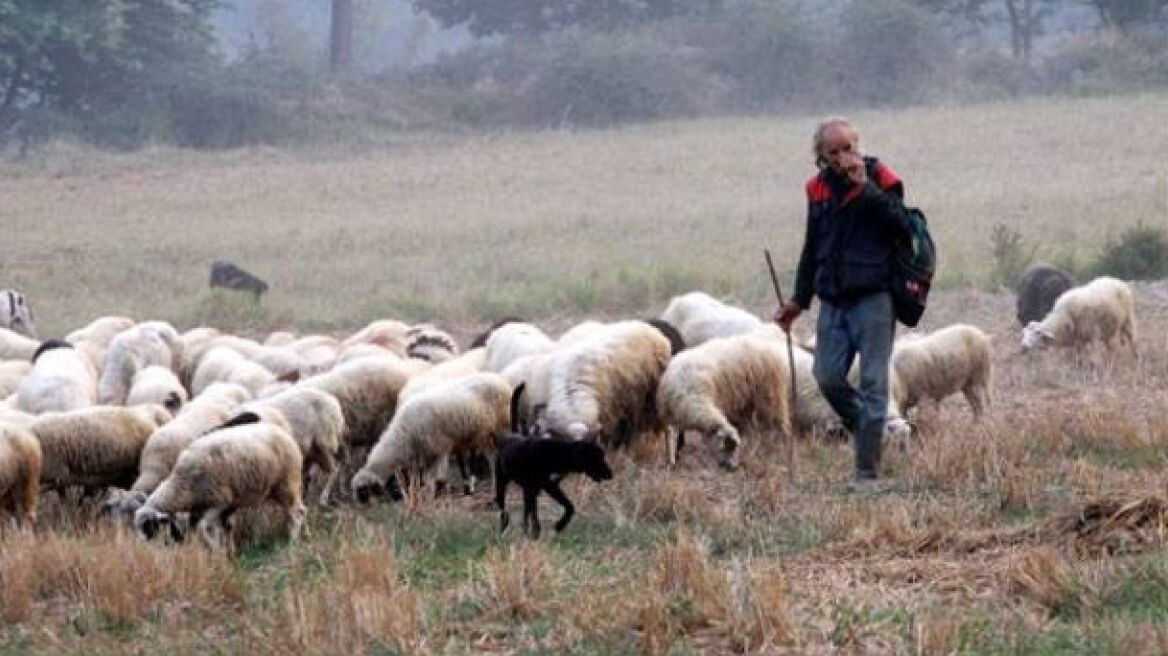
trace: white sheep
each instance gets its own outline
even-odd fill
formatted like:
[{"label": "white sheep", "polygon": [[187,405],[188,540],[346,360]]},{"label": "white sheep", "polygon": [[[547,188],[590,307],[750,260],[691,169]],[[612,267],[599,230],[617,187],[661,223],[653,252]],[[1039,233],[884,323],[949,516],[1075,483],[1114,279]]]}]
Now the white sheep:
[{"label": "white sheep", "polygon": [[151,434],[172,418],[162,406],[148,405],[129,408],[118,406],[98,406],[40,416],[28,427],[40,442],[43,454],[41,489],[60,490],[73,486],[83,486],[89,491],[110,486],[124,488],[132,484],[138,473],[139,455]]},{"label": "white sheep", "polygon": [[554,352],[523,356],[513,362],[501,373],[513,388],[522,383],[526,383],[524,392],[518,400],[519,424],[531,427],[542,426],[542,418],[551,395],[552,365],[554,361]]},{"label": "white sheep", "polygon": [[274,374],[262,366],[248,359],[235,350],[225,346],[218,346],[211,349],[201,357],[192,377],[190,388],[193,394],[198,395],[214,382],[229,382],[239,384],[248,389],[252,396],[257,396],[261,390],[278,380]]},{"label": "white sheep", "polygon": [[293,342],[297,339],[295,333],[288,331],[273,331],[263,340],[262,344],[266,346],[284,347]]},{"label": "white sheep", "polygon": [[136,373],[149,366],[162,366],[174,371],[179,367],[181,345],[177,331],[168,323],[160,321],[148,321],[136,325],[116,335],[105,350],[104,362],[98,385],[98,403],[123,406]]},{"label": "white sheep", "polygon": [[16,409],[32,414],[54,411],[67,411],[91,406],[96,402],[97,382],[93,365],[90,359],[67,343],[59,340],[47,340],[38,350],[33,359],[31,372],[19,383],[16,392]]},{"label": "white sheep", "polygon": [[406,354],[408,358],[420,359],[435,364],[444,362],[457,356],[459,352],[458,346],[454,339],[447,333],[430,324],[418,324],[410,328],[406,335]]},{"label": "white sheep", "polygon": [[204,326],[191,329],[181,334],[180,339],[181,344],[180,351],[179,365],[176,371],[184,385],[189,388],[199,359],[205,354],[208,349],[210,342],[222,334],[218,329]]},{"label": "white sheep", "polygon": [[231,348],[250,360],[260,365],[278,377],[296,379],[306,368],[306,364],[303,358],[295,352],[283,347],[266,346],[252,340],[232,335],[222,335],[211,340],[207,345],[208,349],[223,347]]},{"label": "white sheep", "polygon": [[1042,321],[1028,323],[1022,332],[1021,345],[1025,351],[1052,346],[1080,348],[1096,340],[1103,341],[1109,352],[1126,343],[1137,358],[1136,335],[1133,295],[1130,287],[1123,281],[1110,277],[1099,277],[1087,284],[1068,290],[1058,297],[1052,309]]},{"label": "white sheep", "polygon": [[560,335],[556,343],[556,347],[569,346],[590,340],[608,329],[612,325],[606,323],[593,320],[586,320],[573,326]]},{"label": "white sheep", "polygon": [[189,512],[200,537],[210,547],[231,551],[234,543],[228,519],[240,507],[257,507],[270,500],[277,504],[285,511],[290,539],[297,540],[307,514],[307,509],[302,500],[302,455],[294,439],[283,429],[268,422],[227,428],[213,433],[193,443],[181,453],[172,471],[134,514],[135,531],[141,538],[150,539],[162,528],[169,527],[173,533],[173,518],[177,513]]},{"label": "white sheep", "polygon": [[468,351],[454,358],[438,363],[419,373],[412,375],[398,395],[397,407],[401,407],[408,399],[418,393],[483,371],[486,363],[486,348],[480,347]]},{"label": "white sheep", "polygon": [[389,350],[399,357],[407,357],[406,348],[408,343],[407,336],[411,326],[399,321],[389,320],[378,320],[372,322],[348,338],[341,342],[342,349],[359,344],[372,344]]},{"label": "white sheep", "polygon": [[897,416],[903,417],[924,398],[937,402],[954,393],[962,392],[969,404],[975,418],[980,417],[989,406],[992,383],[992,343],[988,335],[972,325],[955,324],[921,337],[905,337],[895,342],[890,362],[890,396]]},{"label": "white sheep", "polygon": [[340,342],[336,339],[329,336],[317,335],[310,335],[296,339],[284,347],[297,354],[303,361],[300,376],[306,377],[327,371],[336,364],[340,350]]},{"label": "white sheep", "polygon": [[0,328],[10,330],[35,340],[37,336],[34,313],[24,294],[14,289],[0,290]]},{"label": "white sheep", "polygon": [[[381,357],[390,356],[402,358],[402,356],[398,356],[394,351],[374,344],[362,343],[358,343],[347,346],[342,346],[333,365],[335,367],[353,360],[365,357]],[[424,367],[429,365],[429,363],[421,360],[410,359],[411,364],[417,364]]]},{"label": "white sheep", "polygon": [[0,509],[8,509],[12,512],[14,521],[30,525],[35,522],[42,465],[42,454],[40,443],[31,431],[25,427],[0,420]]},{"label": "white sheep", "polygon": [[285,429],[295,440],[302,453],[305,475],[312,464],[316,464],[326,478],[319,501],[322,506],[328,503],[338,473],[337,458],[345,429],[343,412],[340,403],[331,395],[318,389],[297,385],[270,397],[256,400],[245,404],[236,411],[226,425],[230,426],[259,421],[270,423]]},{"label": "white sheep", "polygon": [[500,373],[516,360],[529,355],[549,352],[555,349],[556,343],[537,327],[529,323],[513,322],[500,326],[491,332],[485,342],[486,356],[485,370]]},{"label": "white sheep", "polygon": [[0,360],[0,399],[6,398],[15,392],[20,383],[30,372],[32,368],[32,364],[27,360]]},{"label": "white sheep", "polygon": [[152,365],[139,370],[134,376],[124,404],[130,406],[148,404],[156,404],[163,405],[172,413],[177,413],[184,403],[188,402],[188,394],[176,375],[168,366]]},{"label": "white sheep", "polygon": [[445,479],[449,457],[464,453],[486,453],[494,450],[498,436],[507,431],[510,424],[510,384],[499,374],[483,372],[453,381],[418,393],[402,405],[369,455],[365,464],[352,479],[351,486],[355,496],[363,502],[375,491],[406,474],[410,483],[422,489]]},{"label": "white sheep", "polygon": [[375,444],[393,416],[399,394],[408,381],[414,370],[400,357],[387,355],[378,357],[364,357],[341,364],[328,372],[311,377],[298,384],[328,392],[341,403],[345,422],[345,446],[370,446]]},{"label": "white sheep", "polygon": [[758,317],[740,308],[726,304],[703,292],[695,291],[673,298],[660,317],[675,327],[681,335],[686,345],[692,347],[714,338],[731,336],[748,333],[761,327],[763,323]]},{"label": "white sheep", "polygon": [[553,433],[575,439],[596,438],[621,446],[643,431],[656,431],[661,427],[657,417],[655,398],[658,382],[671,356],[670,342],[655,327],[640,321],[625,321],[608,325],[591,338],[560,349],[551,354],[550,390],[546,411],[547,426]]},{"label": "white sheep", "polygon": [[22,360],[29,361],[41,343],[36,340],[0,326],[0,360]]},{"label": "white sheep", "polygon": [[88,342],[104,350],[116,335],[132,327],[135,323],[133,319],[121,316],[104,316],[96,319],[85,326],[66,335],[65,341],[76,345],[80,342]]},{"label": "white sheep", "polygon": [[[792,428],[788,399],[790,370],[785,343],[758,335],[748,334],[726,338],[715,338],[673,356],[661,378],[657,393],[658,411],[664,423],[674,428],[679,440],[686,430],[696,430],[722,446],[722,465],[730,468],[738,468],[742,432],[750,428],[765,434],[778,433],[790,437]],[[671,464],[676,458],[676,447],[671,443],[670,454]]]}]

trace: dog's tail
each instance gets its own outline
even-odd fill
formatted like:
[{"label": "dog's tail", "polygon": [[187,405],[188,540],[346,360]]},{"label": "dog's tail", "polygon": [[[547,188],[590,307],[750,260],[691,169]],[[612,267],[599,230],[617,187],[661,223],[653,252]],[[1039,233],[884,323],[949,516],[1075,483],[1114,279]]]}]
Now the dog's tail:
[{"label": "dog's tail", "polygon": [[513,391],[510,402],[511,432],[518,434],[525,434],[525,431],[521,430],[520,408],[519,406],[522,395],[526,387],[526,382],[520,382]]}]

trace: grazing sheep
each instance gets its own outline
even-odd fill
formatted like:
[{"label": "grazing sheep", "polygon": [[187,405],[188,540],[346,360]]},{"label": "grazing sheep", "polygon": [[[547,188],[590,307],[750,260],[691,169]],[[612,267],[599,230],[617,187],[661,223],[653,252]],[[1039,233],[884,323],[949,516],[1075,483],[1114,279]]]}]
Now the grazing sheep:
[{"label": "grazing sheep", "polygon": [[293,342],[297,339],[295,334],[289,331],[273,331],[263,340],[262,345],[269,346],[283,347]]},{"label": "grazing sheep", "polygon": [[1096,340],[1103,341],[1109,351],[1125,343],[1130,347],[1134,356],[1139,357],[1135,343],[1136,331],[1132,291],[1125,282],[1109,277],[1100,277],[1085,285],[1068,290],[1059,297],[1051,311],[1040,321],[1031,321],[1023,330],[1021,344],[1025,351],[1052,346],[1080,348]]},{"label": "grazing sheep", "polygon": [[83,486],[90,492],[97,488],[116,487],[125,488],[131,485],[138,474],[139,455],[151,434],[171,419],[171,415],[161,405],[127,407],[101,406],[39,416],[29,427],[40,442],[43,454],[41,489],[62,490],[74,486]]},{"label": "grazing sheep", "polygon": [[554,352],[522,356],[503,370],[502,374],[514,388],[522,384],[526,385],[526,392],[520,399],[518,404],[519,416],[518,420],[528,426],[542,425],[542,418],[551,395],[552,366],[555,356]]},{"label": "grazing sheep", "polygon": [[330,394],[340,402],[344,416],[345,426],[344,444],[348,446],[370,446],[376,443],[394,415],[398,397],[412,374],[412,370],[402,359],[395,356],[381,356],[356,359],[338,366],[330,371],[304,380],[299,385],[315,388]]},{"label": "grazing sheep", "polygon": [[[658,411],[662,420],[677,431],[679,441],[685,430],[696,430],[722,446],[722,465],[728,468],[738,468],[742,432],[750,425],[765,433],[776,431],[789,436],[792,429],[788,398],[790,370],[785,343],[758,335],[749,334],[726,338],[714,338],[679,354],[670,361],[661,379],[657,394]],[[675,446],[670,446],[670,462],[676,462]]]},{"label": "grazing sheep", "polygon": [[227,382],[239,384],[247,388],[253,397],[258,395],[261,390],[277,380],[275,375],[262,366],[248,359],[233,349],[225,346],[219,346],[211,349],[201,358],[192,378],[191,389],[193,394],[198,395],[211,384],[217,382]]},{"label": "grazing sheep", "polygon": [[494,452],[498,436],[507,431],[510,424],[510,407],[511,387],[503,377],[495,373],[482,372],[418,393],[402,405],[370,454],[365,464],[351,480],[351,489],[360,502],[366,502],[375,491],[393,487],[402,474],[408,474],[409,481],[423,489],[431,482],[444,481],[449,456],[465,452]]},{"label": "grazing sheep", "polygon": [[1017,298],[1016,315],[1020,325],[1025,326],[1031,322],[1040,320],[1047,315],[1060,295],[1075,285],[1071,275],[1067,272],[1045,263],[1039,263],[1028,267],[1019,280],[1016,287]]},{"label": "grazing sheep", "polygon": [[225,428],[195,442],[181,453],[172,471],[134,514],[135,532],[144,539],[151,539],[162,529],[167,528],[174,534],[173,517],[178,513],[189,511],[192,525],[196,526],[200,537],[208,547],[230,551],[234,544],[228,519],[240,507],[257,507],[268,501],[275,502],[285,510],[290,540],[297,540],[308,511],[302,500],[302,455],[293,438],[281,427],[264,423]]},{"label": "grazing sheep", "polygon": [[449,334],[429,324],[419,324],[410,328],[406,335],[406,354],[408,358],[420,359],[435,364],[447,361],[458,355],[459,351],[456,341]]},{"label": "grazing sheep", "polygon": [[305,360],[295,352],[283,347],[264,346],[252,340],[232,335],[222,335],[210,341],[207,345],[208,350],[220,347],[230,348],[249,360],[255,362],[280,378],[296,379],[305,368]]},{"label": "grazing sheep", "polygon": [[337,458],[345,428],[343,413],[340,403],[329,394],[317,389],[300,386],[295,386],[273,396],[250,402],[238,409],[223,427],[228,427],[258,422],[267,422],[285,429],[295,440],[303,455],[304,474],[313,463],[318,466],[326,478],[319,502],[322,506],[327,504],[338,473]]},{"label": "grazing sheep", "polygon": [[150,435],[142,448],[138,462],[138,473],[129,490],[132,496],[137,495],[138,499],[131,508],[122,507],[130,515],[171,471],[181,452],[201,436],[221,425],[228,419],[238,406],[250,399],[250,393],[242,386],[232,383],[214,383],[184,406],[173,420],[158,428]]},{"label": "grazing sheep", "polygon": [[539,539],[540,528],[537,510],[538,494],[546,491],[565,511],[555,525],[555,530],[560,533],[567,525],[574,514],[574,507],[558,484],[569,473],[583,473],[596,482],[610,480],[614,475],[606,462],[603,449],[595,443],[582,441],[563,442],[524,435],[518,417],[518,407],[524,388],[522,384],[513,391],[510,404],[511,416],[510,432],[500,437],[495,463],[496,503],[500,513],[501,532],[505,531],[511,519],[506,509],[506,488],[511,481],[517,482],[524,492],[524,531],[532,539]]},{"label": "grazing sheep", "polygon": [[40,443],[31,431],[24,427],[0,421],[0,510],[7,508],[15,521],[30,525],[35,522],[42,465],[42,453]]},{"label": "grazing sheep", "polygon": [[665,320],[653,318],[645,320],[646,323],[652,326],[660,332],[669,340],[671,348],[671,355],[675,355],[685,349],[687,345],[684,338],[675,326]]},{"label": "grazing sheep", "polygon": [[105,316],[94,320],[89,324],[66,335],[65,341],[76,345],[82,342],[87,342],[103,350],[107,347],[114,337],[120,333],[133,327],[136,323],[131,318],[119,316]]},{"label": "grazing sheep", "polygon": [[219,330],[209,327],[199,327],[186,331],[179,336],[181,341],[179,364],[176,372],[185,386],[189,387],[199,360],[207,351],[212,340],[222,335]]},{"label": "grazing sheep", "polygon": [[91,360],[67,343],[60,340],[48,340],[41,345],[33,356],[31,372],[19,383],[16,392],[16,409],[32,414],[54,411],[69,411],[93,405],[96,401],[97,391],[96,375]]},{"label": "grazing sheep", "polygon": [[125,403],[128,406],[151,404],[158,404],[164,406],[171,414],[177,413],[188,399],[188,393],[172,370],[166,366],[153,365],[142,369],[134,375]]},{"label": "grazing sheep", "polygon": [[285,348],[299,356],[303,363],[299,374],[303,377],[314,375],[330,370],[336,364],[340,350],[340,342],[333,337],[318,335],[310,335],[298,339],[286,345]]},{"label": "grazing sheep", "polygon": [[403,358],[407,357],[406,348],[408,344],[407,334],[410,330],[410,326],[399,321],[389,320],[378,320],[371,323],[356,333],[341,342],[342,349],[359,344],[372,344],[389,350],[398,356]]},{"label": "grazing sheep", "polygon": [[476,348],[486,346],[487,341],[496,330],[505,325],[512,323],[522,323],[524,319],[514,316],[507,316],[495,322],[484,331],[475,337],[468,348]]},{"label": "grazing sheep", "polygon": [[24,360],[9,360],[5,361],[0,361],[0,399],[6,398],[15,392],[21,381],[28,375],[32,368],[31,362]]},{"label": "grazing sheep", "polygon": [[7,329],[32,339],[37,339],[34,313],[24,294],[14,289],[0,290],[0,328]]},{"label": "grazing sheep", "polygon": [[[359,343],[348,346],[341,347],[333,366],[335,367],[350,361],[366,357],[382,357],[389,356],[404,359],[393,351],[374,344]],[[409,363],[414,364],[430,365],[424,361],[411,359]]]},{"label": "grazing sheep", "polygon": [[590,340],[608,329],[613,324],[608,324],[592,320],[587,320],[573,326],[563,333],[557,341],[557,347],[569,346]]},{"label": "grazing sheep", "polygon": [[23,360],[28,361],[36,351],[41,342],[0,326],[0,360]]},{"label": "grazing sheep", "polygon": [[241,291],[250,291],[258,302],[263,294],[269,289],[269,285],[263,280],[230,262],[223,260],[217,260],[212,263],[210,267],[209,287],[213,288],[218,287]]},{"label": "grazing sheep", "polygon": [[655,431],[661,428],[655,402],[657,384],[671,357],[670,343],[658,330],[641,321],[626,321],[608,325],[591,337],[552,353],[550,393],[546,410],[547,427],[552,433],[573,439],[598,438],[618,446],[626,445],[635,436],[645,431]]},{"label": "grazing sheep", "polygon": [[452,359],[436,364],[422,372],[412,375],[409,380],[399,394],[397,404],[399,408],[411,397],[423,391],[482,372],[485,366],[487,354],[485,348],[480,347],[470,350]]},{"label": "grazing sheep", "polygon": [[981,330],[971,325],[955,324],[921,337],[905,337],[895,342],[890,362],[890,396],[897,416],[903,417],[924,398],[937,402],[954,393],[963,392],[976,419],[989,407],[992,382],[992,344],[990,338]]},{"label": "grazing sheep", "polygon": [[763,325],[760,319],[747,311],[721,302],[705,293],[695,291],[673,298],[660,317],[678,330],[687,346],[696,346],[713,338],[726,337],[748,333]]},{"label": "grazing sheep", "polygon": [[537,327],[531,324],[518,322],[510,322],[494,329],[485,341],[486,358],[485,371],[501,372],[518,359],[528,355],[551,352],[556,346],[556,342],[551,339]]},{"label": "grazing sheep", "polygon": [[160,321],[148,321],[136,325],[120,333],[111,340],[105,352],[104,363],[98,385],[98,403],[108,405],[124,405],[135,375],[144,368],[152,366],[161,366],[175,371],[179,366],[181,355],[179,351],[181,345],[177,331],[168,323]]}]

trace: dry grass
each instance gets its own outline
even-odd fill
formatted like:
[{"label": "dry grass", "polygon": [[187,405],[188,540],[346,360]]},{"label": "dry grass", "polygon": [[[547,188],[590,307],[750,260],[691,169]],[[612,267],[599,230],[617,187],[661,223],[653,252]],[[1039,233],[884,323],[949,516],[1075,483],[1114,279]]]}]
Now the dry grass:
[{"label": "dry grass", "polygon": [[[532,545],[513,532],[500,538],[488,494],[398,506],[311,512],[311,535],[294,546],[284,543],[278,522],[264,513],[244,513],[243,543],[232,561],[192,546],[145,545],[65,502],[46,498],[35,533],[0,528],[0,653],[214,652],[247,653],[1162,653],[1168,643],[1168,559],[1164,547],[1168,476],[1168,286],[1137,284],[1141,362],[1110,365],[1097,353],[1079,363],[1063,354],[1020,355],[1009,294],[942,288],[926,318],[926,330],[958,321],[979,325],[994,337],[996,378],[992,413],[975,424],[960,397],[921,411],[922,438],[885,456],[892,489],[867,495],[846,491],[852,456],[848,444],[799,442],[793,481],[781,445],[748,440],[740,472],[721,472],[705,444],[690,445],[677,468],[667,468],[659,444],[614,457],[615,480],[602,486],[571,478],[564,486],[580,512],[567,531]],[[406,145],[395,151],[357,155],[248,150],[223,155],[166,151],[114,156],[59,148],[33,164],[5,165],[0,187],[6,246],[0,281],[31,292],[46,335],[60,334],[100,313],[168,318],[185,327],[206,320],[256,333],[276,326],[339,332],[380,316],[435,319],[465,337],[495,312],[520,311],[553,331],[585,315],[618,316],[655,314],[669,294],[696,286],[726,294],[765,314],[773,306],[754,253],[766,241],[790,264],[800,237],[807,120],[717,120],[662,124],[610,132],[513,135]],[[858,115],[872,150],[887,156],[909,179],[912,196],[928,209],[944,252],[947,281],[985,278],[993,223],[1005,220],[1042,245],[1043,256],[1090,252],[1102,234],[1138,219],[1163,222],[1168,184],[1161,158],[1164,126],[1117,130],[1168,112],[1168,96],[1141,96]],[[273,291],[262,307],[201,291],[210,259],[230,256],[272,281]],[[549,525],[559,508],[546,501],[541,513]]]}]

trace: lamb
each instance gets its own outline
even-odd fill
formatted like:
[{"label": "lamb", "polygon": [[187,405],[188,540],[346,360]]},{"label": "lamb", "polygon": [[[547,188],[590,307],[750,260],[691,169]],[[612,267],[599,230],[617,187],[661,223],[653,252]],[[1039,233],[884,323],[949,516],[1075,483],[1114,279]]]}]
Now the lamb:
[{"label": "lamb", "polygon": [[406,355],[410,358],[420,359],[435,364],[444,362],[457,356],[459,352],[457,344],[449,334],[429,324],[419,324],[409,329],[406,334]]},{"label": "lamb", "polygon": [[[741,432],[749,425],[765,433],[776,431],[791,437],[792,426],[788,399],[790,369],[784,343],[758,335],[748,334],[726,338],[714,338],[675,356],[664,371],[657,393],[658,412],[665,423],[676,430],[679,442],[686,430],[695,430],[722,445],[722,466],[733,469],[740,465]],[[676,462],[676,447],[671,444],[670,463]]]},{"label": "lamb", "polygon": [[0,360],[22,360],[29,361],[41,343],[36,340],[0,326]]},{"label": "lamb", "polygon": [[550,392],[546,410],[547,428],[554,434],[574,439],[598,438],[618,446],[626,445],[635,436],[644,431],[655,431],[661,428],[656,411],[655,397],[658,382],[671,356],[671,344],[658,330],[640,321],[626,321],[609,325],[593,337],[552,353]]},{"label": "lamb", "polygon": [[31,525],[35,522],[39,492],[39,483],[42,467],[42,453],[40,443],[28,429],[17,425],[0,421],[0,509],[9,508],[15,522]]},{"label": "lamb", "polygon": [[256,396],[266,386],[276,381],[276,376],[260,365],[247,359],[236,351],[227,347],[222,346],[213,348],[202,357],[193,375],[190,388],[196,396],[214,382],[229,382],[239,384],[248,389],[252,396]]},{"label": "lamb", "polygon": [[896,341],[890,361],[890,395],[896,415],[902,417],[921,400],[927,398],[937,402],[954,393],[963,392],[975,418],[979,418],[989,406],[992,383],[992,344],[990,338],[981,330],[971,325],[955,324],[918,338],[903,338]]},{"label": "lamb", "polygon": [[416,394],[400,408],[370,454],[365,464],[351,480],[352,491],[359,501],[366,502],[372,494],[386,488],[392,489],[403,472],[408,474],[410,483],[423,488],[432,480],[438,488],[438,482],[445,479],[448,457],[464,452],[494,452],[497,437],[507,431],[510,424],[510,406],[511,386],[498,374],[483,372]]},{"label": "lamb", "polygon": [[1018,282],[1016,288],[1017,297],[1016,314],[1019,324],[1025,326],[1031,322],[1040,320],[1047,315],[1060,295],[1075,285],[1071,275],[1067,272],[1045,263],[1037,263],[1027,268]]},{"label": "lamb", "polygon": [[138,474],[139,455],[151,434],[171,419],[171,415],[159,405],[129,407],[101,406],[40,416],[30,425],[30,429],[40,442],[43,454],[41,489],[62,490],[72,486],[84,486],[89,493],[96,488],[115,487],[125,488],[132,484]]},{"label": "lamb", "polygon": [[1021,344],[1024,351],[1053,346],[1081,348],[1096,340],[1102,341],[1110,352],[1125,342],[1130,348],[1134,357],[1138,357],[1136,343],[1136,326],[1132,291],[1125,282],[1109,277],[1100,277],[1085,285],[1068,290],[1059,297],[1051,311],[1040,321],[1031,321],[1023,330]]},{"label": "lamb", "polygon": [[337,458],[345,428],[341,405],[334,397],[320,390],[301,386],[295,386],[273,396],[248,403],[239,408],[223,426],[223,428],[262,421],[284,428],[295,440],[303,455],[303,465],[305,474],[312,464],[316,464],[327,478],[319,500],[320,505],[327,505],[338,473]]},{"label": "lamb", "polygon": [[172,370],[166,366],[152,365],[139,370],[134,376],[124,404],[130,406],[148,404],[160,404],[173,414],[178,412],[182,406],[188,401],[188,393]]},{"label": "lamb", "polygon": [[136,372],[150,366],[161,366],[174,370],[179,366],[181,345],[177,331],[168,323],[160,321],[148,321],[134,326],[120,333],[111,340],[105,352],[104,364],[98,386],[98,402],[107,405],[124,405]]},{"label": "lamb", "polygon": [[402,359],[395,356],[381,356],[356,359],[338,366],[328,372],[311,377],[298,384],[330,393],[340,402],[344,416],[345,428],[344,445],[349,446],[371,446],[376,443],[394,415],[399,394],[408,381],[413,371]]},{"label": "lamb", "polygon": [[181,453],[173,470],[134,514],[135,532],[143,539],[152,539],[162,528],[174,535],[173,517],[187,511],[200,537],[208,547],[231,551],[234,544],[228,519],[240,507],[256,507],[269,500],[277,504],[285,511],[290,539],[297,540],[308,511],[302,500],[302,455],[293,438],[282,428],[265,422],[222,429],[198,440]]},{"label": "lamb", "polygon": [[6,398],[15,392],[20,383],[30,372],[32,368],[31,362],[24,360],[10,360],[4,361],[0,360],[0,399]]},{"label": "lamb", "polygon": [[695,291],[673,298],[670,302],[660,318],[677,328],[687,346],[696,346],[715,337],[728,337],[748,333],[762,326],[762,321],[752,314],[736,307],[725,304],[702,292]]},{"label": "lamb", "polygon": [[614,475],[606,462],[603,449],[595,443],[583,441],[565,442],[524,435],[518,417],[518,404],[524,389],[522,384],[513,391],[510,405],[511,423],[510,432],[501,437],[495,462],[496,504],[500,513],[501,532],[505,531],[511,519],[506,509],[506,489],[511,481],[517,482],[524,492],[524,531],[532,539],[538,539],[540,532],[538,513],[538,494],[546,491],[565,511],[555,525],[555,530],[560,533],[567,525],[574,514],[574,507],[558,484],[566,474],[583,473],[596,482],[610,480]]},{"label": "lamb", "polygon": [[34,313],[24,294],[14,289],[2,289],[0,293],[0,328],[7,329],[34,340],[37,336]]},{"label": "lamb", "polygon": [[509,365],[524,356],[553,351],[557,344],[537,327],[531,324],[518,322],[511,322],[495,328],[485,341],[486,359],[485,370],[500,373]]},{"label": "lamb", "polygon": [[96,401],[97,391],[96,375],[91,360],[62,340],[48,340],[41,345],[33,356],[31,372],[19,383],[16,392],[16,409],[32,414],[54,411],[69,411],[93,405]]},{"label": "lamb", "polygon": [[230,262],[223,260],[217,260],[212,263],[210,268],[209,287],[213,288],[218,287],[241,291],[248,291],[253,294],[257,303],[261,297],[269,289],[269,285],[263,280]]}]

